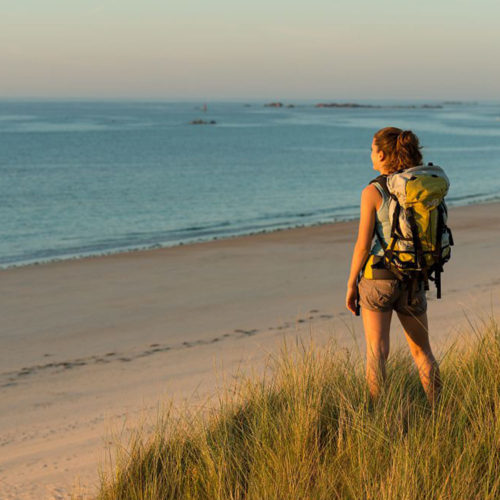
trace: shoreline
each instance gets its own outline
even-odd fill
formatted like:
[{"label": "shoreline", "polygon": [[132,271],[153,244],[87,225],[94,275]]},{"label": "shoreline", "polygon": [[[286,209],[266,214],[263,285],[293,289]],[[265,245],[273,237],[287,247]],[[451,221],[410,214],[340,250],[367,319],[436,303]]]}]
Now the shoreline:
[{"label": "shoreline", "polygon": [[[364,349],[362,322],[345,310],[345,286],[358,225],[355,220],[169,247],[5,269],[0,284],[0,313],[2,317],[0,364],[0,388],[3,409],[0,413],[2,490],[5,500],[39,500],[68,497],[77,479],[90,495],[96,489],[98,465],[106,459],[106,446],[116,435],[138,426],[144,416],[154,417],[160,405],[171,400],[179,410],[202,411],[217,403],[217,390],[237,380],[241,373],[263,374],[266,357],[279,351],[282,341],[295,342],[312,340],[318,347],[333,339],[340,349]],[[468,322],[477,323],[493,314],[500,318],[500,278],[496,252],[500,245],[500,203],[451,207],[448,218],[456,242],[443,276],[443,298],[437,301],[432,286],[428,295],[431,344],[438,360],[457,336],[471,331]],[[405,346],[404,335],[395,317],[390,342],[393,347]]]},{"label": "shoreline", "polygon": [[[34,261],[21,261],[17,263],[6,264],[0,265],[0,272],[6,270],[47,265],[54,263],[70,261],[76,261],[127,254],[133,254],[137,252],[143,252],[202,244],[217,241],[231,240],[236,238],[266,234],[297,229],[337,224],[359,220],[359,215],[357,214],[352,216],[348,216],[337,220],[321,221],[311,223],[300,224],[253,231],[220,236],[215,236],[171,243],[157,243],[113,249],[107,251],[95,252],[43,259]],[[461,208],[479,205],[494,204],[500,204],[500,197],[494,195],[493,199],[481,201],[475,201],[465,204],[461,204],[447,203],[449,208]],[[460,199],[466,199],[469,197],[464,197]]]}]

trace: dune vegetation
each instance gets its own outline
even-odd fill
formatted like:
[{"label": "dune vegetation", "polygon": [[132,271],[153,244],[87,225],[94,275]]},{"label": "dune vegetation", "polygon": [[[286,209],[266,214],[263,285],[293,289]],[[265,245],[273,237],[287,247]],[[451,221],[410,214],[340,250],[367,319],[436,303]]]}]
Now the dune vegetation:
[{"label": "dune vegetation", "polygon": [[500,331],[495,320],[483,324],[443,353],[439,360],[443,385],[440,401],[432,409],[427,401],[412,360],[406,348],[391,353],[384,392],[375,403],[370,400],[365,383],[363,356],[337,348],[333,342],[321,348],[296,342],[291,348],[284,343],[279,356],[271,360],[265,375],[260,380],[245,378],[221,394],[218,406],[207,415],[176,418],[166,410],[155,429],[147,435],[138,431],[127,445],[116,448],[113,467],[101,474],[100,500],[235,499],[496,499],[500,498]]}]

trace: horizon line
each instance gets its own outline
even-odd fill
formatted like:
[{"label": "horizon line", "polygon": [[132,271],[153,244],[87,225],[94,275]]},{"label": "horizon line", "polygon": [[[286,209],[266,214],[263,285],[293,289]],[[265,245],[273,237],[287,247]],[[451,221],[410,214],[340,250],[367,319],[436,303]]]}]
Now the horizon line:
[{"label": "horizon line", "polygon": [[361,97],[355,98],[335,97],[294,97],[288,98],[266,97],[237,97],[233,98],[211,97],[163,97],[157,96],[151,97],[129,96],[121,97],[99,96],[39,96],[35,95],[31,96],[0,96],[0,102],[14,101],[19,102],[39,101],[76,102],[163,102],[180,103],[185,102],[244,103],[248,102],[255,103],[260,103],[285,102],[289,104],[293,101],[308,103],[314,102],[327,103],[352,103],[372,101],[377,102],[387,101],[396,102],[405,102],[412,101],[420,103],[425,102],[448,104],[461,104],[496,103],[500,104],[500,99],[476,98],[467,99],[443,98],[401,97],[394,98],[386,97]]}]

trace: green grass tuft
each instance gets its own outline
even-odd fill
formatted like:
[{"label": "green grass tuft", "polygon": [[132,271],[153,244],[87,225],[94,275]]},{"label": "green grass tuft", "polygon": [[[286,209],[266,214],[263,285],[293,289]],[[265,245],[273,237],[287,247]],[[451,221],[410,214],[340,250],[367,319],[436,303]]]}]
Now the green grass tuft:
[{"label": "green grass tuft", "polygon": [[464,345],[450,349],[440,364],[443,383],[441,398],[434,410],[428,404],[413,363],[406,351],[392,352],[388,367],[388,375],[382,396],[372,405],[365,385],[363,360],[345,350],[336,350],[333,343],[320,349],[313,346],[298,345],[291,351],[285,343],[279,358],[272,360],[271,375],[258,381],[245,379],[221,395],[218,408],[207,416],[176,419],[167,411],[149,437],[138,432],[126,448],[118,449],[115,468],[101,477],[99,500],[232,499],[388,499],[500,499],[500,330],[493,320]]}]

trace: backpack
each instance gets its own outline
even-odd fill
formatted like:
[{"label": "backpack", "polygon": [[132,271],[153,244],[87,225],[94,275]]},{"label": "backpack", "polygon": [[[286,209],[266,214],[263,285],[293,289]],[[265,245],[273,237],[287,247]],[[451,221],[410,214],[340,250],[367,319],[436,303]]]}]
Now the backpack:
[{"label": "backpack", "polygon": [[371,183],[377,182],[389,197],[389,219],[391,227],[390,238],[387,246],[375,227],[375,234],[384,251],[384,255],[373,267],[386,268],[397,278],[404,281],[410,280],[414,286],[423,280],[425,290],[429,290],[429,280],[434,281],[437,289],[437,298],[441,298],[441,275],[444,265],[451,257],[451,247],[454,243],[451,231],[447,225],[447,208],[444,198],[449,188],[449,180],[441,167],[428,162],[428,165],[420,165],[387,176],[383,175],[376,178]]}]

